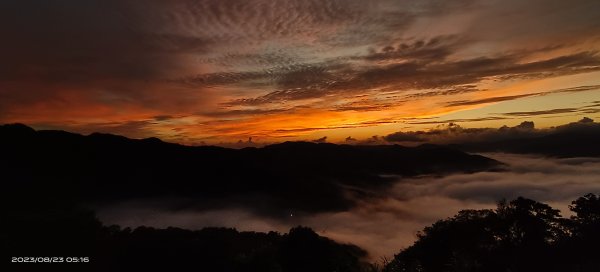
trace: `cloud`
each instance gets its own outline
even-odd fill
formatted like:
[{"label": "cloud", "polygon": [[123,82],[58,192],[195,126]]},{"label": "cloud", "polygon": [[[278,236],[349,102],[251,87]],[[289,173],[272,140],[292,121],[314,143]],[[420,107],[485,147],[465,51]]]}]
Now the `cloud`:
[{"label": "cloud", "polygon": [[580,86],[568,88],[552,90],[543,92],[539,92],[526,94],[509,96],[491,97],[477,100],[461,101],[457,101],[449,102],[447,106],[456,106],[475,105],[482,104],[499,102],[513,100],[521,98],[544,95],[560,93],[566,93],[583,92],[587,91],[600,89],[600,85],[586,85],[584,86]]},{"label": "cloud", "polygon": [[226,226],[246,230],[266,231],[271,230],[286,231],[289,227],[301,224],[311,227],[321,234],[339,241],[353,243],[368,250],[373,261],[379,261],[382,256],[390,257],[416,240],[416,233],[426,226],[436,221],[453,215],[461,209],[481,209],[494,207],[496,202],[504,198],[508,199],[523,196],[547,203],[562,210],[564,215],[568,215],[567,205],[573,200],[587,193],[599,193],[600,161],[596,158],[553,159],[536,156],[496,153],[485,154],[507,164],[505,171],[450,175],[442,177],[403,178],[398,180],[392,188],[375,194],[350,210],[317,214],[297,214],[284,216],[280,218],[265,218],[249,212],[242,207],[226,209],[218,209],[202,212],[184,209],[175,212],[162,209],[159,203],[151,205],[147,203],[122,203],[114,206],[101,208],[99,214],[100,218],[108,223],[117,223],[126,226],[148,225],[165,227],[172,225],[189,228],[201,228],[207,226]]},{"label": "cloud", "polygon": [[552,159],[540,157],[509,154],[493,154],[487,153],[487,155],[509,164],[507,171],[498,173],[489,172],[464,175],[454,175],[433,180],[427,180],[415,179],[411,181],[405,181],[397,185],[398,192],[409,192],[399,194],[399,198],[411,198],[420,196],[441,195],[461,200],[469,199],[484,202],[492,203],[502,198],[514,198],[518,196],[522,196],[546,202],[561,202],[564,209],[569,201],[588,192],[597,192],[600,188],[596,181],[600,175],[598,168],[600,161],[596,158]]},{"label": "cloud", "polygon": [[444,60],[456,51],[457,47],[461,45],[462,41],[456,35],[443,35],[430,38],[426,40],[422,39],[414,41],[409,41],[401,43],[397,45],[388,45],[363,57],[366,61],[382,61],[405,60],[419,61],[424,63],[445,61]]},{"label": "cloud", "polygon": [[460,123],[475,122],[484,121],[501,120],[510,119],[506,117],[493,116],[489,116],[491,117],[485,117],[465,118],[459,119],[437,120],[433,120],[438,118],[428,118],[424,120],[430,120],[432,121],[418,121],[422,119],[421,118],[415,119],[411,119],[406,123],[411,124],[419,124],[423,125],[428,124],[435,124],[440,125],[438,124]]},{"label": "cloud", "polygon": [[[328,75],[302,74],[317,81],[310,81],[304,80],[296,74],[291,74],[295,78],[300,79],[303,84],[291,89],[276,90],[262,96],[248,100],[239,100],[241,102],[257,104],[308,99],[334,95],[348,96],[348,94],[367,93],[373,89],[385,86],[392,86],[398,89],[428,89],[447,88],[458,86],[455,91],[433,92],[429,94],[448,95],[473,91],[472,87],[465,89],[463,85],[467,86],[478,83],[486,79],[501,77],[505,80],[522,77],[535,78],[541,78],[595,71],[600,70],[600,59],[595,52],[583,52],[577,54],[562,56],[541,61],[522,63],[522,56],[508,55],[491,58],[479,58],[445,62],[435,57],[430,58],[408,57],[404,62],[385,65],[367,65],[339,70],[339,75],[332,71]],[[498,102],[538,95],[541,93],[494,97],[471,101],[459,101],[449,102],[447,106],[462,106]],[[322,67],[319,71],[323,71],[328,67]],[[383,53],[389,57],[391,53]],[[412,94],[411,98],[418,97]],[[573,89],[569,91],[580,91]]]},{"label": "cloud", "polygon": [[319,143],[323,143],[327,142],[327,136],[323,136],[323,137],[313,140],[312,142]]},{"label": "cloud", "polygon": [[[513,127],[504,126],[497,129],[491,128],[464,128],[455,123],[451,122],[446,125],[426,131],[418,131],[398,132],[390,134],[384,137],[388,142],[426,142],[444,144],[464,144],[486,142],[491,142],[512,139],[519,139],[537,137],[550,134],[552,130],[546,129],[535,129],[533,121],[525,121],[518,125]],[[437,123],[435,122],[424,122],[427,123]]]},{"label": "cloud", "polygon": [[450,102],[449,101],[448,106],[458,106],[473,105],[491,103],[499,102],[517,99],[536,95],[538,94],[525,94],[521,95],[506,96],[498,97],[492,97],[478,100],[464,101],[458,101]]},{"label": "cloud", "polygon": [[[243,134],[258,134],[279,137],[281,133],[262,122],[262,113],[282,119],[306,109],[323,115],[316,124],[288,122],[278,129],[289,131],[285,136],[303,137],[308,133],[302,127],[329,128],[353,127],[353,123],[372,123],[392,115],[408,118],[470,108],[477,105],[543,95],[529,90],[507,93],[494,92],[500,87],[527,80],[540,80],[599,71],[597,9],[597,1],[579,0],[572,4],[511,1],[436,1],[407,2],[391,0],[373,1],[345,0],[273,1],[211,0],[170,2],[150,0],[142,4],[131,1],[64,0],[57,3],[34,4],[28,1],[9,0],[2,3],[0,30],[4,36],[0,67],[0,121],[32,123],[41,126],[92,128],[107,123],[145,122],[155,116],[178,116],[133,132],[130,136],[159,131],[166,136],[174,127],[180,134],[170,137],[186,143],[224,137],[233,142]],[[236,135],[221,134],[222,123],[236,124]],[[573,88],[571,92],[585,91],[584,86]],[[586,113],[597,113],[597,109],[589,108]],[[507,17],[518,24],[506,24]]]},{"label": "cloud", "polygon": [[[488,150],[496,148],[505,151],[512,151],[525,146],[534,142],[540,142],[540,137],[553,137],[557,139],[551,143],[557,145],[556,149],[546,146],[535,150],[544,154],[550,154],[560,147],[568,149],[569,145],[575,151],[575,145],[572,140],[585,135],[597,135],[600,125],[587,116],[578,121],[554,127],[537,129],[533,121],[524,121],[514,127],[503,126],[499,128],[464,128],[454,122],[470,122],[482,120],[501,120],[505,117],[491,117],[478,119],[433,121],[411,122],[418,124],[444,124],[430,130],[424,131],[414,131],[396,132],[383,137],[388,143],[400,143],[423,142],[442,144],[457,144],[469,150]],[[542,111],[505,113],[504,115],[517,116],[531,116],[572,112],[577,109],[557,109]],[[519,152],[529,153],[525,148]],[[596,149],[589,147],[591,153]]]},{"label": "cloud", "polygon": [[576,108],[558,108],[560,109],[555,109],[536,111],[518,112],[514,112],[504,113],[504,115],[513,116],[530,116],[545,115],[554,114],[569,113],[573,113],[578,111],[578,109]]},{"label": "cloud", "polygon": [[385,136],[385,140],[389,141],[390,142],[422,142],[426,141],[425,139],[420,137],[419,134],[422,134],[418,132],[396,132]]},{"label": "cloud", "polygon": [[[135,8],[122,1],[77,1],[67,0],[60,3],[47,3],[35,4],[25,1],[9,1],[3,5],[1,17],[5,20],[1,30],[9,36],[4,45],[7,50],[3,50],[2,57],[13,68],[2,74],[2,79],[18,80],[23,77],[34,76],[36,80],[42,80],[47,83],[80,83],[90,81],[97,83],[102,79],[153,80],[167,75],[169,70],[181,71],[179,55],[188,52],[204,51],[207,43],[203,38],[173,33],[152,33],[146,31],[145,19],[135,14]],[[18,31],[13,27],[18,25]]]}]

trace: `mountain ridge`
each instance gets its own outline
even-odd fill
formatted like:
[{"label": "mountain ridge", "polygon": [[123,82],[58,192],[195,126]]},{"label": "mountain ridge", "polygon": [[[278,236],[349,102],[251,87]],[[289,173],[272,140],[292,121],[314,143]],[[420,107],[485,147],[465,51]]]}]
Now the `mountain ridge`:
[{"label": "mountain ridge", "polygon": [[[292,210],[299,214],[304,213],[350,210],[358,198],[388,187],[400,177],[407,177],[493,170],[500,166],[500,162],[478,155],[473,155],[443,146],[427,145],[416,147],[406,147],[397,145],[381,146],[360,146],[302,142],[286,142],[258,148],[232,149],[213,146],[188,146],[164,142],[157,138],[131,139],[118,135],[94,133],[87,136],[63,131],[35,130],[21,124],[0,126],[0,148],[3,154],[0,169],[8,182],[9,191],[19,191],[31,187],[66,198],[71,198],[79,202],[109,202],[121,200],[174,197],[190,199],[197,208],[241,206],[271,216],[282,216]],[[260,199],[259,203],[248,199]]]}]

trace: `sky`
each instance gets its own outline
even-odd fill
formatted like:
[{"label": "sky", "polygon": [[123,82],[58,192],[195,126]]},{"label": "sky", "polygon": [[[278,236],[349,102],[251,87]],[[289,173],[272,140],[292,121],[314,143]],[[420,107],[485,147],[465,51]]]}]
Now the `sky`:
[{"label": "sky", "polygon": [[349,137],[358,140],[405,131],[429,130],[452,122],[466,128],[515,126],[525,121],[534,121],[537,127],[550,127],[587,117],[600,120],[600,2],[596,0],[556,1],[552,0],[414,1],[386,0],[207,0],[195,1],[63,0],[49,1],[9,0],[0,2],[0,123],[24,123],[38,129],[62,129],[81,133],[106,132],[136,138],[155,137],[184,144],[224,144],[240,141],[271,142],[320,139],[340,143]]}]

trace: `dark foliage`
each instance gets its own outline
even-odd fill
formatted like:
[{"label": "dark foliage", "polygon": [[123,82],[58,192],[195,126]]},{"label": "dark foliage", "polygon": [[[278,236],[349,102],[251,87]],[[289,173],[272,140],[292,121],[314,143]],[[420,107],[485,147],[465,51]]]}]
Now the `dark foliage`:
[{"label": "dark foliage", "polygon": [[176,228],[159,229],[144,227],[122,229],[117,226],[104,226],[95,218],[94,214],[71,206],[59,206],[51,204],[33,209],[21,207],[10,213],[4,211],[0,231],[0,252],[4,252],[2,265],[9,263],[11,256],[36,256],[89,257],[90,263],[37,264],[31,263],[19,263],[12,266],[29,271],[46,271],[51,268],[70,269],[77,271],[256,271],[361,271],[368,266],[362,261],[366,254],[362,249],[352,245],[343,245],[318,235],[309,228],[297,227],[290,230],[288,234],[247,232],[239,232],[234,229],[218,228],[207,228],[195,231]]},{"label": "dark foliage", "polygon": [[465,210],[451,218],[439,221],[423,230],[415,244],[401,252],[385,267],[385,271],[401,271],[406,272],[419,271],[424,272],[459,271],[463,272],[476,271],[494,272],[523,271],[600,271],[600,259],[598,253],[600,242],[600,199],[591,193],[574,201],[570,209],[576,214],[568,219],[561,217],[559,211],[545,204],[523,198],[519,198],[510,202],[501,201],[495,210]]}]

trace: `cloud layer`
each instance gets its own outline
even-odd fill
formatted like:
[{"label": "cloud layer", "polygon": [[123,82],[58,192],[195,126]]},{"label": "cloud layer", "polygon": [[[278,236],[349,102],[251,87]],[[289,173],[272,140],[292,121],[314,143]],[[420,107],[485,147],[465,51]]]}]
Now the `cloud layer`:
[{"label": "cloud layer", "polygon": [[372,259],[377,260],[383,256],[390,257],[400,249],[409,245],[416,239],[416,233],[424,227],[438,220],[452,215],[462,209],[477,209],[494,207],[497,201],[504,198],[509,199],[522,196],[548,203],[563,211],[563,216],[567,216],[567,205],[576,198],[590,192],[595,193],[600,192],[600,160],[593,158],[552,159],[541,157],[500,153],[486,155],[506,163],[507,167],[505,172],[484,172],[469,174],[459,174],[442,177],[425,177],[399,180],[393,188],[361,203],[355,208],[348,211],[327,213],[298,215],[291,211],[288,217],[284,219],[265,218],[255,215],[241,207],[229,209],[217,209],[205,212],[198,212],[184,209],[177,212],[162,210],[160,203],[151,203],[129,202],[101,208],[99,214],[102,220],[127,226],[149,225],[165,227],[171,225],[189,228],[199,228],[207,226],[229,226],[244,230],[252,230],[263,231],[276,230],[283,232],[298,224],[310,226],[321,234],[341,241],[354,243],[368,250]]},{"label": "cloud layer", "polygon": [[[590,118],[584,117],[578,121],[549,128],[536,128],[533,121],[523,121],[518,125],[510,127],[505,125],[499,128],[465,128],[453,122],[447,124],[439,125],[433,129],[425,131],[400,131],[381,137],[376,137],[354,142],[358,144],[384,144],[397,143],[413,145],[419,143],[452,144],[456,147],[468,150],[485,151],[495,150],[507,152],[532,153],[539,151],[543,154],[554,155],[555,150],[570,150],[574,152],[586,145],[588,149],[596,150],[596,145],[592,138],[600,135],[600,124]],[[507,113],[514,115],[546,115],[547,111],[540,112],[519,112]],[[545,144],[544,148],[537,150],[526,149],[526,145],[538,145]],[[561,112],[565,110],[550,110],[553,112],[557,111]],[[576,155],[557,155],[567,157]],[[572,109],[569,111],[576,111],[580,109]]]}]

